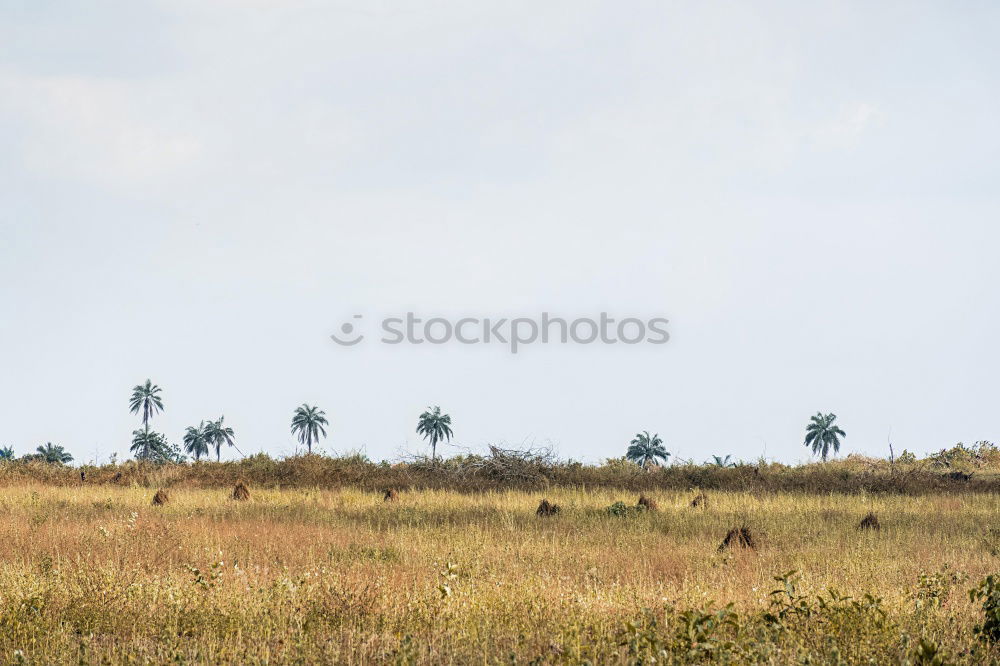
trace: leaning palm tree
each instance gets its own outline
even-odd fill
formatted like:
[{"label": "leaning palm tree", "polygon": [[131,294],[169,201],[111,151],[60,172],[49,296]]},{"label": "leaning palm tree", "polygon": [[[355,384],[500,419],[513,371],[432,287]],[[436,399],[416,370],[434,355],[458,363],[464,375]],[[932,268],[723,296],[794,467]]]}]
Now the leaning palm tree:
[{"label": "leaning palm tree", "polygon": [[626,453],[626,458],[646,469],[648,465],[656,463],[658,459],[665,463],[671,454],[666,451],[661,438],[656,434],[650,436],[647,430],[641,433],[637,433],[636,437],[631,441]]},{"label": "leaning palm tree", "polygon": [[436,460],[436,445],[440,440],[449,441],[453,434],[451,427],[451,419],[450,415],[442,414],[439,406],[435,406],[422,413],[419,418],[416,432],[431,442],[432,450],[432,461]]},{"label": "leaning palm tree", "polygon": [[210,421],[203,427],[203,436],[208,446],[214,446],[217,456],[217,461],[221,461],[221,448],[224,443],[236,449],[242,456],[242,452],[235,446],[234,432],[232,428],[224,425],[224,416],[221,416],[217,421]]},{"label": "leaning palm tree", "polygon": [[816,415],[812,416],[808,425],[804,442],[805,446],[811,446],[814,455],[820,454],[823,461],[826,460],[831,450],[835,453],[839,451],[841,437],[846,437],[846,433],[838,426],[834,425],[837,416],[833,413],[823,414],[818,411]]},{"label": "leaning palm tree", "polygon": [[148,378],[144,384],[135,386],[130,401],[130,409],[131,413],[139,413],[141,410],[144,429],[148,432],[149,428],[148,423],[150,418],[155,414],[163,410],[163,402],[159,395],[161,388],[154,384]]},{"label": "leaning palm tree", "polygon": [[307,450],[311,455],[311,447],[314,442],[318,442],[321,435],[324,439],[327,435],[325,428],[329,424],[325,416],[325,412],[316,406],[311,406],[305,403],[295,410],[291,424],[291,432],[297,435],[299,442],[307,446]]},{"label": "leaning palm tree", "polygon": [[37,458],[47,463],[54,463],[63,464],[71,462],[74,457],[63,449],[62,445],[54,445],[49,442],[42,446],[37,446]]},{"label": "leaning palm tree", "polygon": [[206,437],[206,425],[203,420],[197,427],[191,426],[187,428],[183,437],[183,441],[185,452],[193,456],[196,462],[200,460],[200,456],[209,456],[209,443]]}]

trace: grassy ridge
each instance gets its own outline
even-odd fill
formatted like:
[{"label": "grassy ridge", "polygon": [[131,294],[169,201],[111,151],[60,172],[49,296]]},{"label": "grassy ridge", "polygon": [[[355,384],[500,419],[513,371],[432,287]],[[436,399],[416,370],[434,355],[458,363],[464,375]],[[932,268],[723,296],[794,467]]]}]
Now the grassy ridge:
[{"label": "grassy ridge", "polygon": [[88,484],[114,484],[125,486],[204,488],[232,486],[239,479],[260,487],[354,487],[364,489],[445,489],[467,492],[510,489],[539,490],[554,487],[603,488],[637,491],[703,489],[748,492],[860,493],[864,492],[910,494],[950,492],[1000,492],[1000,455],[991,447],[988,455],[968,456],[964,448],[950,458],[940,456],[891,464],[885,460],[855,456],[830,462],[791,466],[763,461],[723,468],[709,465],[679,464],[645,471],[623,459],[612,459],[601,465],[585,465],[542,458],[520,459],[508,456],[462,456],[432,463],[427,460],[395,464],[372,462],[361,456],[333,457],[309,455],[275,459],[261,453],[234,462],[157,465],[132,461],[119,465],[72,467],[20,460],[0,463],[0,484],[39,482],[55,485],[79,485],[81,468]]},{"label": "grassy ridge", "polygon": [[[990,527],[999,524],[997,497],[983,494],[928,496],[709,492],[707,508],[690,508],[690,492],[657,492],[658,511],[613,516],[606,509],[619,499],[633,505],[637,497],[612,490],[551,489],[545,494],[564,508],[557,517],[535,517],[539,493],[512,491],[466,494],[442,490],[405,491],[396,502],[384,503],[380,494],[356,489],[271,489],[252,486],[250,502],[233,502],[225,489],[174,488],[168,505],[153,507],[146,487],[15,485],[0,488],[0,659],[43,663],[149,661],[272,663],[290,661],[422,663],[632,663],[655,656],[659,662],[860,662],[898,663],[915,659],[921,642],[960,663],[983,663],[1000,657],[971,634],[982,613],[965,591],[996,568],[1000,543]],[[756,551],[716,549],[727,529],[737,524],[749,525],[760,543]],[[855,526],[869,510],[878,513],[884,529],[865,533]],[[773,577],[797,569],[788,586]],[[851,600],[830,596],[830,587]]]}]

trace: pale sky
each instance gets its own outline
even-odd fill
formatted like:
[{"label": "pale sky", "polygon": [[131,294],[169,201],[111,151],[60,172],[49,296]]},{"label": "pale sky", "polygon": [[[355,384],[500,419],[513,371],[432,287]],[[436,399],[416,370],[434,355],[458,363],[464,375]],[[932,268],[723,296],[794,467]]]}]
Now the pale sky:
[{"label": "pale sky", "polygon": [[[321,406],[332,422],[326,452],[361,450],[377,460],[425,450],[413,428],[428,404],[452,413],[457,444],[479,451],[491,443],[553,445],[561,456],[590,461],[621,455],[637,430],[658,432],[675,455],[701,461],[713,454],[805,461],[804,426],[815,411],[834,412],[848,435],[842,451],[886,455],[889,430],[896,450],[924,452],[983,439],[999,441],[1000,174],[1000,6],[995,3],[344,2],[277,0],[68,2],[6,0],[0,6],[0,439],[21,455],[48,441],[63,445],[81,461],[126,454],[137,419],[126,409],[131,387],[149,377],[162,387],[167,410],[151,424],[177,443],[185,427],[224,414],[244,452],[292,453],[291,414],[303,401]],[[496,346],[335,346],[327,336],[357,312],[371,319],[405,311],[452,316],[666,316],[673,339],[663,346],[529,347],[515,356]]]}]

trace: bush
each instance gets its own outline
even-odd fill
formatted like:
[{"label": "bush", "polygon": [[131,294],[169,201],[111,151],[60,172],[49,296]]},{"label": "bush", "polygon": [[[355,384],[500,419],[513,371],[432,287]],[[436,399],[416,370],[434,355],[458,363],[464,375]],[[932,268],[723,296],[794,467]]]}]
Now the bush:
[{"label": "bush", "polygon": [[971,602],[981,602],[981,607],[984,614],[984,621],[974,627],[974,633],[982,640],[989,643],[995,643],[1000,641],[1000,579],[995,575],[989,575],[976,587],[969,592]]}]

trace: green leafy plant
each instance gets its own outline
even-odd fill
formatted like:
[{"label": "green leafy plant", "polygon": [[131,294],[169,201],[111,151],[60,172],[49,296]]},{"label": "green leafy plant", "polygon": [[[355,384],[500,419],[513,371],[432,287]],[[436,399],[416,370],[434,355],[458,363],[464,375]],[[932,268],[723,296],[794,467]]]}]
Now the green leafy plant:
[{"label": "green leafy plant", "polygon": [[969,591],[970,601],[974,603],[979,602],[984,614],[984,619],[982,623],[975,626],[973,631],[983,642],[994,643],[1000,641],[1000,578],[995,573],[984,578],[976,587]]},{"label": "green leafy plant", "polygon": [[643,610],[642,616],[635,620],[626,622],[620,640],[621,645],[627,647],[628,654],[633,664],[658,663],[669,656],[669,650],[659,629],[659,621],[653,611],[647,608]]},{"label": "green leafy plant", "polygon": [[809,600],[808,595],[798,594],[797,587],[799,577],[794,569],[783,574],[774,577],[775,581],[782,585],[770,592],[771,602],[770,601],[771,610],[763,615],[763,619],[768,623],[776,627],[783,627],[786,619],[792,616],[798,616],[809,617],[812,613],[813,607]]},{"label": "green leafy plant", "polygon": [[639,514],[650,510],[645,506],[640,504],[638,505],[628,505],[622,501],[618,501],[608,506],[605,510],[608,515],[616,517],[626,517]]},{"label": "green leafy plant", "polygon": [[815,621],[818,616],[830,621],[856,620],[857,625],[877,628],[882,626],[886,613],[882,606],[882,599],[869,593],[864,594],[859,600],[846,596],[831,588],[827,591],[826,595],[820,594],[815,597],[799,593],[797,588],[799,580],[797,572],[793,570],[773,578],[782,585],[771,592],[771,609],[762,616],[765,622],[776,628],[789,629],[792,624],[799,620]]},{"label": "green leafy plant", "polygon": [[739,616],[731,603],[721,608],[715,609],[710,601],[705,607],[698,609],[688,609],[678,615],[680,627],[677,635],[682,641],[688,658],[697,663],[715,660],[723,653],[733,651],[737,645],[725,636],[725,631],[730,628],[735,634],[739,629]]},{"label": "green leafy plant", "polygon": [[952,588],[966,580],[966,575],[960,572],[954,571],[946,564],[937,572],[919,574],[916,588],[913,593],[914,604],[917,610],[940,608],[947,600]]},{"label": "green leafy plant", "polygon": [[197,567],[188,564],[187,568],[192,576],[192,583],[196,586],[206,590],[213,588],[221,581],[224,564],[221,560],[216,562],[212,562],[208,571],[204,572]]},{"label": "green leafy plant", "polygon": [[606,510],[609,515],[621,517],[627,516],[630,508],[623,501],[618,501],[607,507]]},{"label": "green leafy plant", "polygon": [[947,666],[947,662],[942,652],[936,643],[923,638],[921,638],[914,650],[912,662],[913,666]]}]

